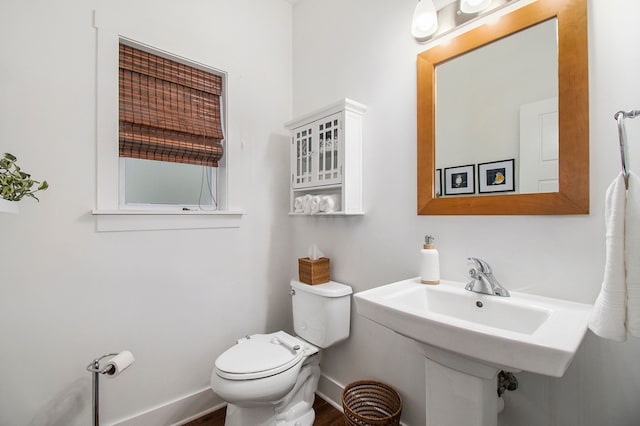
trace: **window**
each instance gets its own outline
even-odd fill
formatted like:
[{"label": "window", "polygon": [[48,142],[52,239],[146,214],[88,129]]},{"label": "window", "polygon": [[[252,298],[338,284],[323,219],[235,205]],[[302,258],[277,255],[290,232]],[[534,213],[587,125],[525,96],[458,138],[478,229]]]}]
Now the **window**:
[{"label": "window", "polygon": [[224,154],[223,99],[223,76],[213,72],[145,51],[121,42],[119,46],[119,123],[118,130],[120,167],[120,206],[129,208],[144,207],[151,205],[177,206],[187,209],[206,209],[215,210],[221,207],[218,198],[219,166]]},{"label": "window", "polygon": [[[233,147],[225,142],[226,112],[228,95],[227,87],[233,84],[227,73],[212,67],[210,52],[186,59],[180,54],[190,50],[184,40],[175,44],[171,53],[162,50],[163,41],[154,34],[124,25],[120,16],[95,11],[94,17],[97,39],[96,84],[96,203],[93,211],[97,232],[229,228],[240,228],[243,214],[230,197],[228,176]],[[131,81],[127,101],[129,110],[122,119],[126,123],[120,126],[120,72]],[[121,71],[119,62],[121,52],[131,57]],[[120,150],[120,139],[126,145]]]}]

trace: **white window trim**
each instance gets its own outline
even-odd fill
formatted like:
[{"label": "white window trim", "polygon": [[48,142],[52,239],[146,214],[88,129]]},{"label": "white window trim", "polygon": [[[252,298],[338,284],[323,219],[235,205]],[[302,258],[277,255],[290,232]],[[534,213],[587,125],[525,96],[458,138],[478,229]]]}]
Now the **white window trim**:
[{"label": "white window trim", "polygon": [[169,230],[194,229],[227,228],[239,228],[243,212],[217,211],[192,211],[150,210],[93,210],[92,214],[97,217],[97,231],[101,232],[124,231]]},{"label": "white window trim", "polygon": [[[138,36],[134,38],[125,34],[120,34],[101,21],[96,10],[94,17],[94,26],[97,30],[96,93],[97,102],[96,109],[96,166],[97,170],[96,181],[96,208],[91,211],[96,219],[97,231],[120,231],[217,228],[239,228],[243,214],[240,209],[217,210],[194,210],[184,211],[180,205],[171,210],[168,206],[152,206],[142,209],[138,206],[134,208],[121,208],[120,203],[120,165],[118,149],[118,106],[119,102],[118,83],[118,68],[119,44],[121,40],[143,47],[152,45]],[[221,193],[227,194],[228,182],[220,182]],[[228,144],[225,143],[225,153],[224,162],[228,165]],[[226,96],[227,78],[224,78],[223,96]],[[169,57],[180,59],[179,55],[169,55]],[[190,65],[195,65],[192,61],[184,61]],[[151,48],[155,51],[163,52],[159,49]],[[212,68],[202,65],[207,70]]]}]

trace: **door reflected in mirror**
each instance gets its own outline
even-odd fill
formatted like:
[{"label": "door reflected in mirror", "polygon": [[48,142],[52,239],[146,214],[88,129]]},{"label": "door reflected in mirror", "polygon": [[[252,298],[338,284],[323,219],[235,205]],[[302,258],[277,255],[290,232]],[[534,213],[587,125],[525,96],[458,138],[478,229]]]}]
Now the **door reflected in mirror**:
[{"label": "door reflected in mirror", "polygon": [[558,74],[557,19],[553,18],[493,42],[437,65],[435,70],[436,92],[436,111],[435,146],[436,168],[447,171],[463,165],[476,164],[475,188],[471,191],[460,192],[450,189],[458,187],[460,182],[450,181],[452,177],[461,178],[458,174],[444,173],[445,181],[444,196],[459,196],[463,194],[533,193],[558,191]]}]

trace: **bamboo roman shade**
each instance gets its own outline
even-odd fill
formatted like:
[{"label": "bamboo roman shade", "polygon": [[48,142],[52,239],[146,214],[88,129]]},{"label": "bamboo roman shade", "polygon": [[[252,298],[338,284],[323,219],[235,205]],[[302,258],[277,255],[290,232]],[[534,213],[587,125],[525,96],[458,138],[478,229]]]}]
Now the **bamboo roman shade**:
[{"label": "bamboo roman shade", "polygon": [[222,141],[223,135],[220,98],[222,91],[222,77],[125,45],[120,44],[119,57],[119,156],[217,167],[223,153]]}]

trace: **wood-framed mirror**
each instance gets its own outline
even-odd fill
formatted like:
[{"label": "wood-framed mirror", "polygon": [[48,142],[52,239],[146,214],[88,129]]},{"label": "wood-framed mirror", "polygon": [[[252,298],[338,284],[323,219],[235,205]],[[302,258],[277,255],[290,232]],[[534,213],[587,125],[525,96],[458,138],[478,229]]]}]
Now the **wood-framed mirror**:
[{"label": "wood-framed mirror", "polygon": [[[439,45],[419,54],[417,58],[417,93],[418,215],[532,215],[555,214],[589,214],[589,137],[587,7],[586,0],[539,0],[501,17],[497,23],[481,26],[458,36],[445,45]],[[457,57],[551,19],[557,20],[557,75],[558,179],[557,192],[448,196],[436,191],[435,181],[445,179],[440,175],[436,180],[436,70],[438,66]],[[475,177],[477,165],[473,163],[473,172]],[[500,123],[486,123],[490,126]],[[475,186],[471,194],[476,194]]]}]

